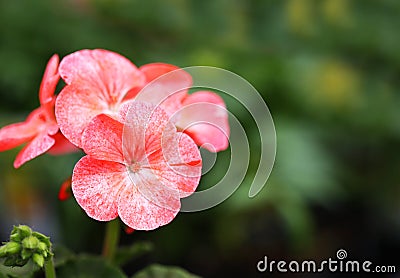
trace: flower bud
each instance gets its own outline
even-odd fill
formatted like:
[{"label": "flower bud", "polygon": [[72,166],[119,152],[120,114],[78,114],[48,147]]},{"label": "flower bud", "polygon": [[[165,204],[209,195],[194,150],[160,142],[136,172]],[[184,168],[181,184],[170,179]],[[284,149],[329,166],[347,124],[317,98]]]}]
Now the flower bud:
[{"label": "flower bud", "polygon": [[20,254],[22,259],[29,259],[32,255],[33,251],[32,253],[32,250],[27,249],[23,249],[21,252],[21,254]]},{"label": "flower bud", "polygon": [[37,253],[36,253],[34,254],[33,254],[32,258],[34,263],[36,263],[39,267],[43,267],[44,263],[44,257],[41,255]]},{"label": "flower bud", "polygon": [[38,244],[37,249],[42,252],[47,250],[48,248],[46,244],[44,242],[40,241]]},{"label": "flower bud", "polygon": [[29,249],[36,249],[39,243],[39,241],[36,237],[32,236],[31,236],[24,238],[22,242],[23,247]]},{"label": "flower bud", "polygon": [[31,235],[32,233],[32,232],[31,228],[25,225],[19,225],[18,227],[14,227],[13,231],[12,232],[13,235],[15,230],[19,235],[20,235],[22,239]]},{"label": "flower bud", "polygon": [[7,255],[14,255],[19,253],[21,249],[21,245],[19,243],[15,242],[8,242],[5,246],[5,251]]},{"label": "flower bud", "polygon": [[38,232],[33,232],[32,235],[36,237],[40,241],[46,244],[47,248],[50,248],[51,247],[50,238]]}]

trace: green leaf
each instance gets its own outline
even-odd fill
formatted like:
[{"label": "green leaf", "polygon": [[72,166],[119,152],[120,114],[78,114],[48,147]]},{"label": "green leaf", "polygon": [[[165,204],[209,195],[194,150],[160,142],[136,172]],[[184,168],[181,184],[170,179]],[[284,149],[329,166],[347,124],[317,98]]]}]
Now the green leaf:
[{"label": "green leaf", "polygon": [[2,260],[0,260],[0,278],[6,277],[7,278],[12,278],[16,277],[19,278],[32,278],[35,272],[38,271],[38,267],[31,262],[29,262],[25,265],[21,267],[10,267],[2,265]]},{"label": "green leaf", "polygon": [[139,241],[141,242],[136,242],[132,245],[127,247],[122,247],[118,249],[115,255],[114,262],[117,265],[123,265],[139,257],[152,251],[153,249],[153,245],[151,242],[143,241]]},{"label": "green leaf", "polygon": [[152,264],[134,275],[132,278],[199,278],[199,276],[192,274],[181,268],[173,266],[166,266],[158,264]]},{"label": "green leaf", "polygon": [[97,257],[93,257],[85,255],[74,257],[76,258],[67,262],[56,269],[57,277],[60,278],[67,278],[71,277],[78,278],[126,278],[127,276],[117,267],[102,258]]}]

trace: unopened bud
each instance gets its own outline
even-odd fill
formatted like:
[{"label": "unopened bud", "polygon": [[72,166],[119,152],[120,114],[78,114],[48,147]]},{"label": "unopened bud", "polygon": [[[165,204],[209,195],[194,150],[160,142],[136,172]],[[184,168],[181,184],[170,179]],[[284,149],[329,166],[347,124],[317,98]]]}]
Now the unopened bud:
[{"label": "unopened bud", "polygon": [[14,231],[18,232],[20,235],[22,239],[31,235],[32,233],[32,232],[31,228],[25,225],[19,225],[18,227],[14,227],[14,230],[13,228],[12,234],[14,234]]},{"label": "unopened bud", "polygon": [[48,248],[46,244],[44,242],[40,241],[38,244],[37,249],[42,252],[47,250]]},{"label": "unopened bud", "polygon": [[29,259],[32,255],[33,251],[32,253],[32,250],[28,249],[23,249],[21,252],[21,258],[24,259]]},{"label": "unopened bud", "polygon": [[41,255],[37,253],[36,253],[34,254],[33,254],[32,258],[34,263],[36,263],[39,267],[43,267],[44,263],[44,257]]},{"label": "unopened bud", "polygon": [[24,238],[22,242],[23,247],[29,249],[36,249],[38,247],[39,241],[36,237],[32,236],[31,236]]},{"label": "unopened bud", "polygon": [[5,251],[7,255],[13,255],[18,254],[21,250],[21,245],[19,243],[15,242],[8,242],[5,246]]},{"label": "unopened bud", "polygon": [[40,240],[38,241],[44,242],[46,244],[47,248],[50,248],[51,246],[50,238],[38,232],[34,232],[31,234]]}]

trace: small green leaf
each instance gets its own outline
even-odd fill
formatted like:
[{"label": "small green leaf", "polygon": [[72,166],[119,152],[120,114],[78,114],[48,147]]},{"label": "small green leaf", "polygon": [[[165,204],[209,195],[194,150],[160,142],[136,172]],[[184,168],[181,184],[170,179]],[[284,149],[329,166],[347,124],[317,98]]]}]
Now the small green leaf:
[{"label": "small green leaf", "polygon": [[117,251],[113,262],[118,265],[123,265],[139,257],[152,251],[153,249],[153,245],[151,242],[143,241],[139,241],[141,242],[136,242],[132,245],[127,247],[120,247]]},{"label": "small green leaf", "polygon": [[21,251],[21,255],[22,259],[28,259],[32,256],[33,252],[33,251],[28,249],[24,249]]},{"label": "small green leaf", "polygon": [[156,264],[154,264],[149,266],[132,276],[132,278],[197,278],[201,277],[193,274],[192,274],[185,270],[181,268],[173,266],[167,266]]},{"label": "small green leaf", "polygon": [[56,268],[57,276],[59,278],[68,278],[72,277],[77,278],[126,278],[126,276],[120,269],[104,259],[102,258],[82,255],[75,258]]}]

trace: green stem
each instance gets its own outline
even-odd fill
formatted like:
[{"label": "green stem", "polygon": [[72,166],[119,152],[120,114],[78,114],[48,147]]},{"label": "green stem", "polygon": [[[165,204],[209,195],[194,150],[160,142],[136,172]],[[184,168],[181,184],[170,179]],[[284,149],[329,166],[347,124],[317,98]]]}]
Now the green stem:
[{"label": "green stem", "polygon": [[51,256],[47,261],[46,259],[44,267],[45,273],[45,277],[48,278],[56,278],[56,275],[53,260],[53,256]]},{"label": "green stem", "polygon": [[108,222],[106,226],[105,236],[104,240],[102,256],[111,261],[113,259],[118,245],[119,240],[120,230],[119,219],[115,219],[113,220]]}]

